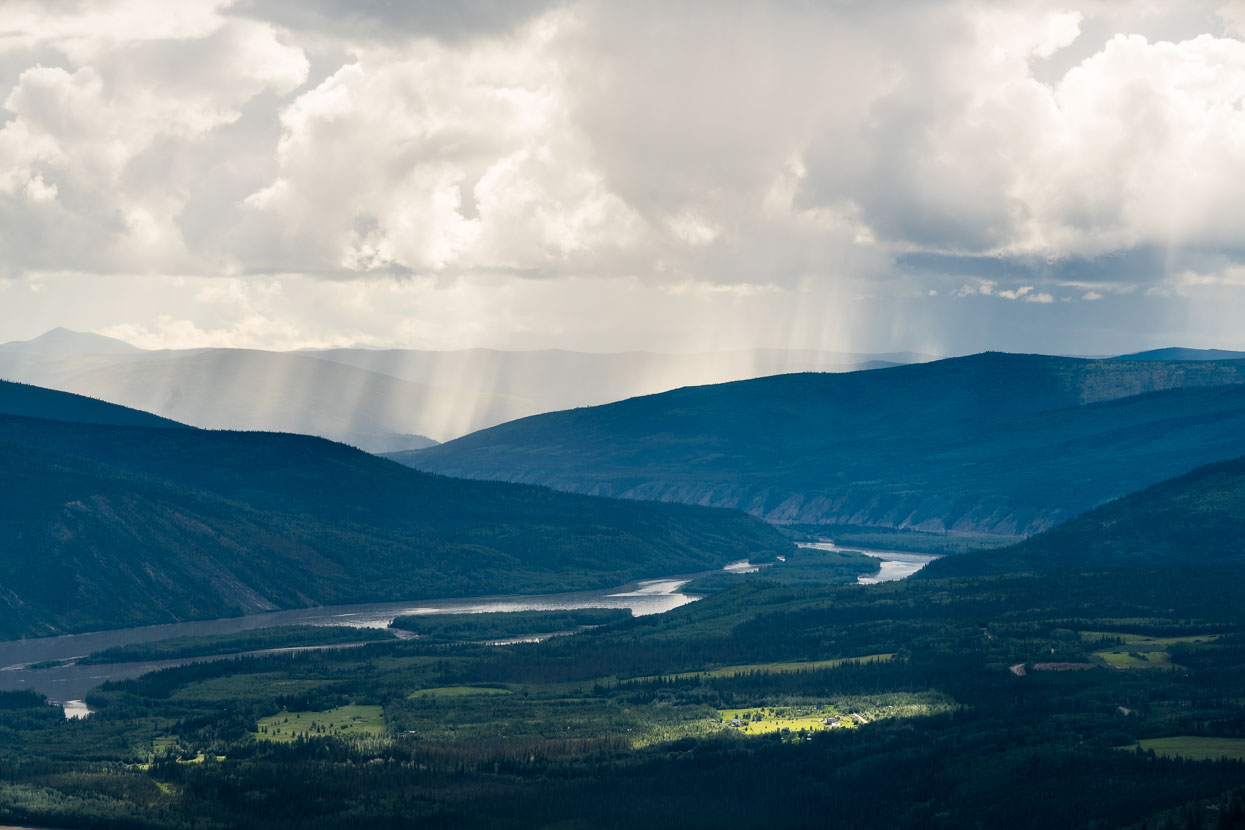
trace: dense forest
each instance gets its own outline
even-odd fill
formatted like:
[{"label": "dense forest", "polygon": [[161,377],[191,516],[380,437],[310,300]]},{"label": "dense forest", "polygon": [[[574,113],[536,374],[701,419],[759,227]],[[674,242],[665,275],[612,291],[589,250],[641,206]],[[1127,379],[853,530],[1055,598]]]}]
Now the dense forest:
[{"label": "dense forest", "polygon": [[[0,819],[82,827],[429,827],[1017,827],[1227,828],[1245,819],[1245,633],[1239,586],[1245,577],[1243,554],[1139,560],[1112,537],[1133,527],[1098,519],[1093,532],[1099,540],[1092,570],[1060,565],[1009,573],[967,572],[989,554],[962,555],[957,573],[868,586],[775,581],[762,574],[667,614],[618,620],[540,643],[486,647],[469,641],[505,622],[505,616],[427,619],[429,638],[374,643],[347,650],[244,658],[186,666],[104,686],[87,700],[96,713],[70,722],[31,693],[0,694]],[[1239,522],[1230,465],[1217,465],[1138,496],[1151,510],[1200,504],[1199,528]],[[1175,545],[1187,526],[1174,522],[1151,528],[1156,546]],[[1025,544],[1054,545],[1067,538],[1054,531]]]}]

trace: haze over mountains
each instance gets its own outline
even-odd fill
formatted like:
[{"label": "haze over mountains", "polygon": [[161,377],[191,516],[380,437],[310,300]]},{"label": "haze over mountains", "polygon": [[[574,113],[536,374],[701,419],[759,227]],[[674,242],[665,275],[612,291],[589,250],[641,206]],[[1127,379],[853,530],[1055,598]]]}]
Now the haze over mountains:
[{"label": "haze over mountains", "polygon": [[428,450],[393,456],[419,468],[451,475],[541,484],[573,492],[741,508],[775,522],[853,524],[1026,535],[1042,530],[1098,504],[1209,462],[1245,453],[1245,361],[1095,360],[989,353],[923,364],[846,374],[797,374],[680,390],[587,409],[545,414],[498,426]]},{"label": "haze over mountains", "polygon": [[[0,382],[0,406],[25,415],[0,414],[0,638],[225,616],[306,605],[602,587],[641,577],[715,569],[728,561],[783,551],[790,543],[773,529],[742,513],[588,498],[525,486],[457,480],[425,474],[342,445],[307,436],[122,425],[143,420],[130,410],[117,410],[109,424],[99,412],[109,405]],[[65,421],[72,405],[96,423]]]},{"label": "haze over mountains", "polygon": [[375,452],[415,449],[513,419],[542,412],[603,403],[674,388],[795,371],[843,371],[927,360],[930,356],[908,353],[873,355],[774,350],[682,355],[649,353],[593,354],[557,350],[509,352],[480,349],[453,351],[338,349],[322,351],[274,352],[241,349],[141,350],[112,338],[57,329],[32,340],[0,344],[0,378],[65,390],[128,406],[203,428],[276,430],[323,436]]}]

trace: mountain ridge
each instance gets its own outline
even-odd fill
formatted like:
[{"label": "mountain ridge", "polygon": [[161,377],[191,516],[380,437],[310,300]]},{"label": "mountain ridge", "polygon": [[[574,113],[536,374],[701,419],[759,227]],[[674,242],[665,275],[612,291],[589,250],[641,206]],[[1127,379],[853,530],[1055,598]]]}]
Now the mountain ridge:
[{"label": "mountain ridge", "polygon": [[[390,456],[421,469],[453,475],[541,484],[572,492],[734,507],[776,522],[853,524],[1025,535],[1040,531],[1097,503],[1199,464],[1245,452],[1245,362],[1139,363],[986,353],[931,363],[838,375],[796,374],[684,389],[603,406],[534,416],[479,432],[429,450]],[[1059,464],[1085,463],[1095,470],[1093,481],[1074,479],[1075,498],[1060,498],[1057,489],[1068,475]],[[1116,463],[1106,447],[1123,453],[1130,463]]]},{"label": "mountain ridge", "polygon": [[777,554],[791,543],[771,529],[740,513],[573,496],[540,488],[453,479],[422,473],[326,439],[300,435],[103,425],[0,414],[0,638],[133,626],[324,604],[597,588],[641,578],[707,570],[736,559]]},{"label": "mountain ridge", "polygon": [[1245,561],[1245,550],[1241,543],[1245,536],[1245,456],[1209,464],[1111,501],[1012,547],[945,558],[927,566],[920,574],[922,578],[995,575],[1014,572],[1109,568],[1164,565],[1190,566],[1215,562]]}]

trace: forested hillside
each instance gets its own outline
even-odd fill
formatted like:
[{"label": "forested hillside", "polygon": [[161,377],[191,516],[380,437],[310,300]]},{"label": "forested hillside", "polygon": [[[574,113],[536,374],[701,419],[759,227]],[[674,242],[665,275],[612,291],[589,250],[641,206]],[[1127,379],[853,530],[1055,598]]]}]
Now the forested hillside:
[{"label": "forested hillside", "polygon": [[742,513],[571,496],[535,487],[456,480],[422,473],[323,439],[295,435],[120,427],[0,416],[0,637],[147,624],[327,603],[512,592],[535,592],[614,585],[633,578],[712,569],[730,560],[779,553],[790,544],[772,529]]},{"label": "forested hillside", "polygon": [[1021,571],[1077,570],[1159,565],[1193,567],[1226,562],[1245,562],[1245,457],[1204,466],[1173,480],[1165,481],[1105,505],[1010,548],[941,559],[920,572],[922,577],[977,575]]},{"label": "forested hillside", "polygon": [[87,397],[31,385],[0,380],[0,414],[14,415],[53,420],[102,424],[159,427],[184,427],[183,424],[139,410],[113,404]]},{"label": "forested hillside", "polygon": [[1098,361],[1028,355],[984,354],[966,358],[841,375],[803,374],[684,389],[604,406],[535,416],[476,433],[435,448],[392,456],[419,468],[453,475],[542,484],[574,492],[740,508],[774,522],[854,524],[1023,535],[1038,532],[1100,503],[1205,463],[1245,453],[1245,361],[1166,362]]}]

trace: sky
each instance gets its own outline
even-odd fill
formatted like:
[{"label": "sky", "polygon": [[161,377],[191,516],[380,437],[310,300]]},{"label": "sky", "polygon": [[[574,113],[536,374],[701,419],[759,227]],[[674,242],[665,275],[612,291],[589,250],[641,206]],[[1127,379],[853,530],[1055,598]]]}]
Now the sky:
[{"label": "sky", "polygon": [[105,333],[147,348],[221,346],[285,349],[337,346],[705,351],[758,347],[961,354],[989,349],[1107,355],[1167,345],[1245,349],[1245,2],[919,2],[496,0],[301,0],[4,0],[0,23],[0,341],[29,338],[55,326]]}]

